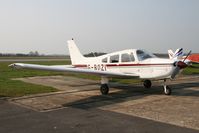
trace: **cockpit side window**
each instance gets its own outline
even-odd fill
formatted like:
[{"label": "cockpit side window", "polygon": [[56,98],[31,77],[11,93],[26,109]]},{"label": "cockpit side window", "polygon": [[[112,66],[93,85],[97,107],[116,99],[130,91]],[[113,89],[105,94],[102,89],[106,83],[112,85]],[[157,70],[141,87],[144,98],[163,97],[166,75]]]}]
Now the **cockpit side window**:
[{"label": "cockpit side window", "polygon": [[130,56],[129,54],[125,53],[126,54],[122,54],[121,57],[121,62],[130,62],[131,61]]},{"label": "cockpit side window", "polygon": [[135,61],[135,59],[133,53],[127,54],[129,53],[125,53],[121,55],[121,62],[131,62]]},{"label": "cockpit side window", "polygon": [[141,50],[137,50],[136,54],[137,53],[138,60],[140,61],[150,58],[154,57],[154,55],[152,55],[146,52]]},{"label": "cockpit side window", "polygon": [[119,61],[119,54],[117,55],[110,56],[110,63],[118,63]]},{"label": "cockpit side window", "polygon": [[103,59],[102,60],[103,63],[107,63],[108,59],[107,61],[107,57]]}]

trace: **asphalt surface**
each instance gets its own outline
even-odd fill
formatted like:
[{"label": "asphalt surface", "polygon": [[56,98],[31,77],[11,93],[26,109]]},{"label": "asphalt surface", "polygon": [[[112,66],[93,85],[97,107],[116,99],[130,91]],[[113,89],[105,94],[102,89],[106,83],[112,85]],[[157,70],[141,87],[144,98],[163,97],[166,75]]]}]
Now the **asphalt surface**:
[{"label": "asphalt surface", "polygon": [[17,79],[25,82],[41,84],[42,85],[48,85],[60,89],[60,92],[27,96],[19,98],[0,100],[0,133],[42,133],[46,132],[51,133],[85,133],[89,132],[104,133],[110,132],[119,133],[149,133],[153,132],[170,133],[199,133],[199,102],[198,98],[199,94],[199,77],[195,76],[182,78],[171,82],[173,92],[171,96],[166,96],[162,94],[161,87],[156,82],[151,89],[144,89],[141,84],[124,85],[115,83],[111,84],[110,94],[106,96],[102,96],[99,91],[98,82],[90,80],[74,78],[75,77],[51,76],[44,77],[34,77],[22,79]]},{"label": "asphalt surface", "polygon": [[39,112],[19,106],[4,100],[0,100],[0,133],[45,133],[43,132],[52,133],[85,133],[89,132],[91,133],[95,132],[96,133],[110,132],[119,133],[150,133],[154,132],[169,133],[198,133],[198,130],[195,130],[176,126],[159,122],[154,121],[122,114],[108,111],[101,110],[96,108],[88,109],[78,108],[74,107],[64,108],[48,112]]}]

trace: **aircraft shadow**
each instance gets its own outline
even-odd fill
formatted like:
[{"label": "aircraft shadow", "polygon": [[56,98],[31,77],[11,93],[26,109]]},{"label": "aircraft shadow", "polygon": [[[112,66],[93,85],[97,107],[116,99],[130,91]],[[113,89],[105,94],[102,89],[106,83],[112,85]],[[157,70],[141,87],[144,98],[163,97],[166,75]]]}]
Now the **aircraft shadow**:
[{"label": "aircraft shadow", "polygon": [[[71,107],[83,109],[88,109],[100,107],[117,103],[119,103],[131,100],[131,101],[135,100],[140,99],[149,95],[164,95],[163,92],[163,87],[159,85],[160,86],[153,86],[152,88],[148,89],[147,89],[140,85],[122,85],[110,84],[110,89],[113,88],[119,89],[120,90],[116,92],[112,92],[107,95],[99,95],[88,97],[84,99],[78,100],[77,101],[65,104],[64,104],[61,106],[67,107]],[[171,86],[173,90],[172,96],[199,96],[199,90],[189,90],[185,88],[195,87],[199,87],[199,83],[197,82],[193,82],[191,83],[183,83],[175,84],[171,85]]]},{"label": "aircraft shadow", "polygon": [[[131,99],[128,99],[133,97],[133,101],[134,100],[145,97],[146,96],[150,94],[155,94],[153,93],[154,91],[156,95],[157,94],[161,94],[161,91],[158,92],[157,89],[152,89],[154,90],[146,91],[149,89],[146,89],[141,86],[132,86],[121,85],[117,86],[113,85],[114,86],[110,85],[110,89],[113,88],[119,89],[120,90],[116,92],[112,92],[107,95],[99,95],[88,97],[84,99],[69,103],[63,105],[61,106],[70,107],[85,109],[95,108],[104,106],[112,104],[117,103],[128,101]],[[135,88],[137,89],[134,89]]]},{"label": "aircraft shadow", "polygon": [[[183,83],[175,84],[171,85],[171,86],[174,91],[172,94],[172,95],[179,96],[199,96],[199,82],[192,82],[190,83]],[[191,88],[192,87],[198,87],[198,90],[192,90],[186,88]]]},{"label": "aircraft shadow", "polygon": [[7,96],[1,95],[0,94],[0,98],[5,98]]},{"label": "aircraft shadow", "polygon": [[74,87],[80,87],[92,85],[96,85],[96,83],[83,83],[85,84],[79,84],[77,85],[73,84],[67,86]]}]

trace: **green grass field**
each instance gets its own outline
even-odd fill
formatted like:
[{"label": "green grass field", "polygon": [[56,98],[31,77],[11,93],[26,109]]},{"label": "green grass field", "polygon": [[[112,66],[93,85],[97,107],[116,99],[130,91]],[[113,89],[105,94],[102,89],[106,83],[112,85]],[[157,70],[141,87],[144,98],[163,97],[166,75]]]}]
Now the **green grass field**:
[{"label": "green grass field", "polygon": [[[17,97],[32,94],[45,93],[49,92],[53,92],[58,91],[57,89],[50,87],[39,85],[38,85],[27,83],[21,82],[23,81],[13,80],[15,78],[31,77],[36,76],[47,76],[58,75],[75,76],[75,77],[91,79],[96,80],[100,80],[100,77],[95,76],[91,75],[81,74],[70,73],[54,72],[45,71],[31,70],[18,70],[9,68],[8,65],[12,63],[13,62],[0,62],[0,97]],[[44,62],[30,62],[28,63],[36,64],[55,65],[65,65],[71,63],[67,61],[49,61],[51,62],[46,61]],[[193,66],[191,67],[186,68],[183,72],[183,74],[199,74],[199,64],[193,64]],[[114,79],[111,81],[116,82],[124,83],[128,84],[136,82],[138,82],[141,80],[133,79]]]},{"label": "green grass field", "polygon": [[[0,62],[0,97],[16,97],[25,95],[41,93],[52,92],[57,91],[55,88],[44,86],[27,83],[25,83],[21,81],[15,80],[11,80],[14,78],[30,77],[35,76],[44,76],[57,75],[61,75],[64,73],[52,72],[45,71],[27,70],[18,70],[9,68],[8,65],[12,63],[10,62]],[[65,64],[68,62],[57,62],[53,61],[55,62],[32,62],[30,63],[41,64]]]},{"label": "green grass field", "polygon": [[188,67],[183,70],[182,74],[189,75],[199,74],[199,64],[195,64],[197,63],[193,64],[191,65],[193,66]]}]

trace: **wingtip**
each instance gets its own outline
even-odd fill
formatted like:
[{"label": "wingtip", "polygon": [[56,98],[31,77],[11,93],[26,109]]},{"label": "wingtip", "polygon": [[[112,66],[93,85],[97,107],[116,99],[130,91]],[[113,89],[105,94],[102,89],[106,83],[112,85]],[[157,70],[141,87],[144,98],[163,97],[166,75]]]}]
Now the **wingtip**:
[{"label": "wingtip", "polygon": [[13,63],[9,65],[8,66],[8,67],[13,68],[19,69],[19,68],[23,67],[23,63]]},{"label": "wingtip", "polygon": [[13,63],[9,65],[8,66],[8,67],[13,68],[17,67],[16,66],[16,65],[17,64]]}]

